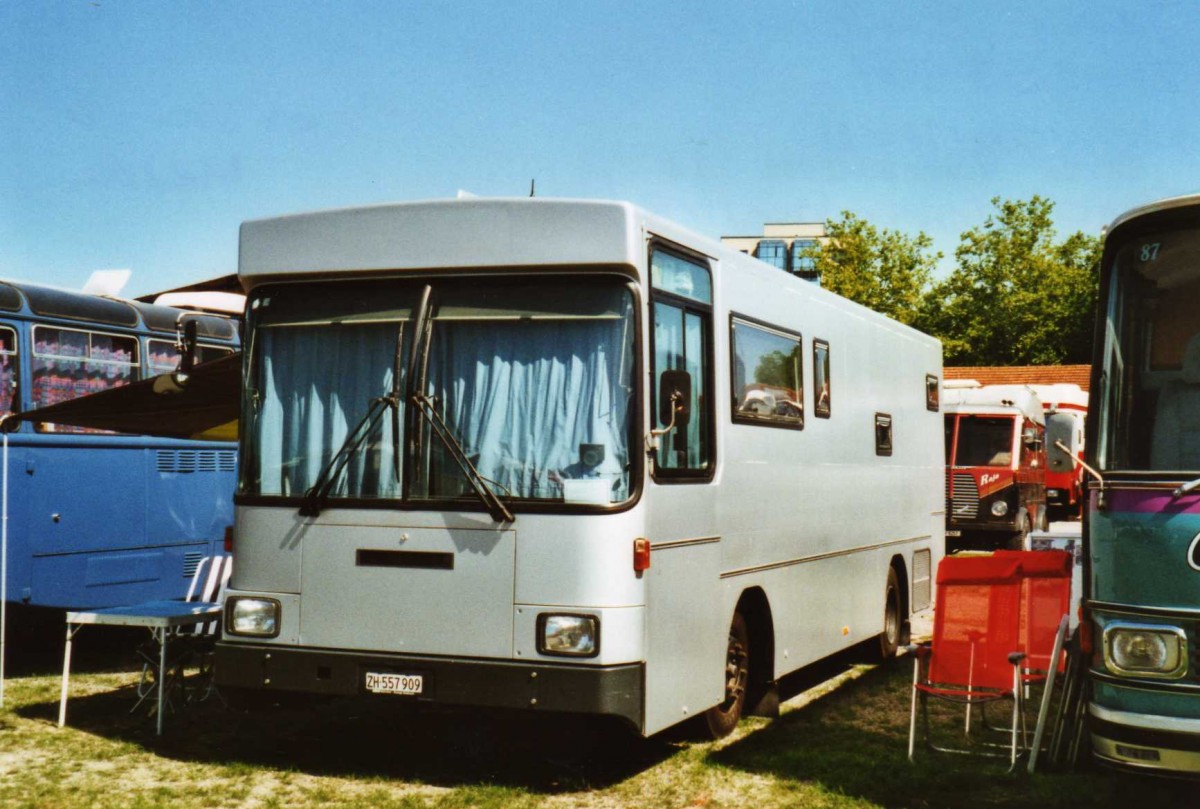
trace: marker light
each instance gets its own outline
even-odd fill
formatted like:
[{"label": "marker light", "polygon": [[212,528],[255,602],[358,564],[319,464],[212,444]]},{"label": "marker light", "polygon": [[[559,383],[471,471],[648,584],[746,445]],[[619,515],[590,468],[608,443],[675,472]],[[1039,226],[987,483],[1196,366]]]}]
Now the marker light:
[{"label": "marker light", "polygon": [[641,538],[634,539],[633,564],[633,568],[635,572],[641,572],[650,568],[651,562],[651,545],[649,539]]}]

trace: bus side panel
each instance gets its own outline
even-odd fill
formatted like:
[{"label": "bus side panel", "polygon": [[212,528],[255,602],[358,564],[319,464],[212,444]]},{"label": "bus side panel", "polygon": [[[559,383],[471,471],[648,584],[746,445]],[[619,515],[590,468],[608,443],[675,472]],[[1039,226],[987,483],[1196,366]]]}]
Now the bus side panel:
[{"label": "bus side panel", "polygon": [[156,598],[181,596],[186,588],[182,550],[172,553],[145,541],[145,522],[147,487],[144,454],[138,449],[59,446],[50,448],[41,443],[25,448],[21,474],[10,474],[10,503],[22,504],[10,526],[10,533],[20,536],[31,559],[30,603],[41,606],[104,607]]},{"label": "bus side panel", "polygon": [[706,540],[694,543],[653,547],[651,568],[646,573],[646,666],[644,734],[648,736],[699,713],[721,701],[724,694],[724,659],[726,651],[728,627],[732,618],[723,604],[729,599],[720,597],[721,544],[719,540]]},{"label": "bus side panel", "polygon": [[149,483],[146,518],[147,534],[151,542],[188,543],[206,543],[205,554],[222,551],[225,528],[233,524],[233,493],[235,485],[236,451],[231,448],[198,449],[194,446],[186,448],[154,448],[146,451]]}]

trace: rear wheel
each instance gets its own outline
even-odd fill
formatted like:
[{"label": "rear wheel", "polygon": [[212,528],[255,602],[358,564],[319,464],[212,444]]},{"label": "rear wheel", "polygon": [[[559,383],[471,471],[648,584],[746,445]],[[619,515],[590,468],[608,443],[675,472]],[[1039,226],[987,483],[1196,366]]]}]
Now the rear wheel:
[{"label": "rear wheel", "polygon": [[902,622],[898,578],[894,568],[889,568],[885,591],[885,598],[883,622],[883,630],[879,636],[879,652],[881,659],[885,661],[895,657],[900,641]]},{"label": "rear wheel", "polygon": [[737,611],[734,615],[729,633],[725,669],[725,697],[722,703],[707,710],[704,715],[707,731],[712,738],[717,739],[724,737],[733,731],[741,719],[745,701],[746,690],[749,679],[749,637],[745,621],[741,613]]}]

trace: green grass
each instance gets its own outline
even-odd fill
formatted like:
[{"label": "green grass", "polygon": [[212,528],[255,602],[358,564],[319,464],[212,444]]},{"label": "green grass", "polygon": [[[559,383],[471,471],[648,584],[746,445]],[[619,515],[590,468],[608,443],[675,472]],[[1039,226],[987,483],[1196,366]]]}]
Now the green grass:
[{"label": "green grass", "polygon": [[[157,739],[151,718],[130,714],[135,673],[94,671],[73,675],[68,727],[57,728],[58,677],[47,670],[22,674],[7,683],[7,706],[0,711],[0,807],[341,807],[451,808],[456,807],[645,807],[652,809],[751,807],[1111,807],[1192,805],[1192,786],[1089,769],[1067,774],[1009,774],[1001,761],[925,753],[911,766],[906,759],[910,671],[906,660],[881,668],[843,664],[806,673],[791,684],[793,690],[816,686],[787,703],[779,720],[747,719],[730,739],[708,744],[674,737],[641,741],[597,723],[519,714],[410,710],[396,701],[337,701],[309,708],[238,712],[213,699],[168,717],[167,735]],[[829,672],[843,672],[833,684],[819,682]]]}]

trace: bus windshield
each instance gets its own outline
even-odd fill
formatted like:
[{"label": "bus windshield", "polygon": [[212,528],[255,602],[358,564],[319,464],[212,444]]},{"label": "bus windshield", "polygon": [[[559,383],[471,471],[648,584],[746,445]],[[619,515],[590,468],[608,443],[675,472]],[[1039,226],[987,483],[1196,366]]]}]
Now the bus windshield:
[{"label": "bus windshield", "polygon": [[964,467],[992,466],[1007,467],[1012,464],[1012,448],[1014,433],[1014,421],[1013,417],[995,416],[959,415],[957,450],[953,465]]},{"label": "bus windshield", "polygon": [[1099,430],[1095,457],[1100,469],[1139,471],[1162,470],[1200,470],[1200,231],[1190,228],[1138,233],[1109,248],[1110,263],[1103,276],[1107,289],[1102,366],[1099,384]]},{"label": "bus windshield", "polygon": [[[634,356],[633,297],[624,281],[545,277],[534,283],[476,279],[433,282],[422,336],[415,335],[424,282],[370,281],[266,287],[250,300],[251,348],[246,393],[241,491],[248,495],[300,497],[314,486],[375,402],[398,391],[398,403],[380,418],[367,419],[369,432],[336,467],[335,477],[321,482],[330,500],[445,501],[457,508],[480,508],[477,485],[453,456],[463,455],[493,493],[506,502],[529,500],[607,505],[630,498],[630,439]],[[432,428],[440,421],[449,435]]]}]

